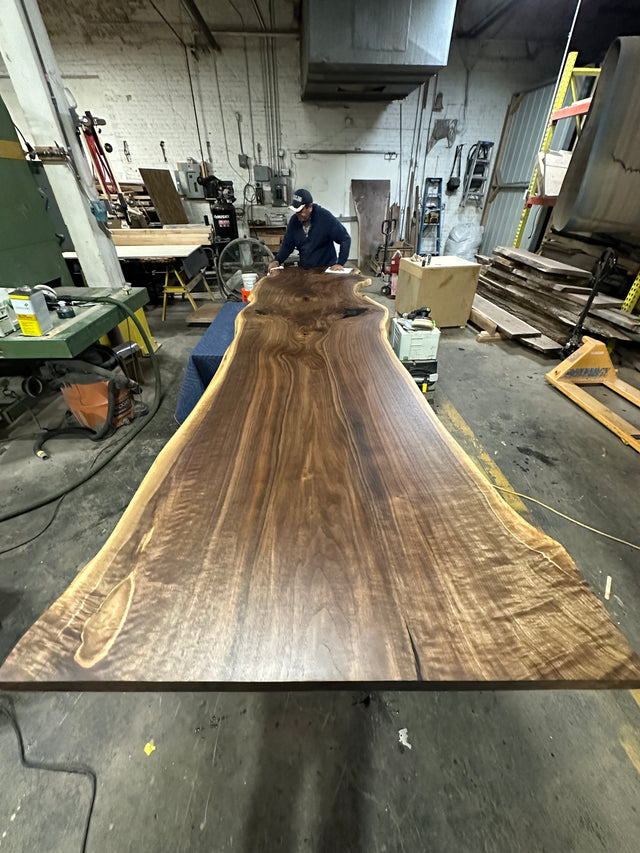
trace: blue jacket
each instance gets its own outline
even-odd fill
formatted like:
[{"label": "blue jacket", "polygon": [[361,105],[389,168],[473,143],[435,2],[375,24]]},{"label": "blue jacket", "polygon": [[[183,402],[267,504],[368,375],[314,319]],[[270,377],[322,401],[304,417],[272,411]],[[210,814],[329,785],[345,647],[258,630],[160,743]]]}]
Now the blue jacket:
[{"label": "blue jacket", "polygon": [[[319,205],[314,203],[310,219],[311,227],[307,237],[302,224],[295,214],[291,217],[280,249],[274,258],[281,264],[297,248],[300,255],[300,266],[304,268],[326,268],[335,264],[344,265],[349,255],[351,239],[346,229],[333,214]],[[334,243],[340,244],[340,251],[337,260]]]}]

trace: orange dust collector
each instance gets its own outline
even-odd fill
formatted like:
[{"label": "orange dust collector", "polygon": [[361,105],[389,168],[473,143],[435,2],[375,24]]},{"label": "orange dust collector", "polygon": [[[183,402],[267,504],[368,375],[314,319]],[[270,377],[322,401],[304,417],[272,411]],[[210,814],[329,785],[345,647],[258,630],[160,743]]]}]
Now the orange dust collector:
[{"label": "orange dust collector", "polygon": [[[134,402],[132,392],[129,387],[118,387],[114,381],[105,379],[85,384],[76,384],[62,385],[60,390],[66,402],[74,417],[82,427],[86,427],[97,433],[117,428],[134,419]],[[112,429],[104,430],[108,421]]]}]

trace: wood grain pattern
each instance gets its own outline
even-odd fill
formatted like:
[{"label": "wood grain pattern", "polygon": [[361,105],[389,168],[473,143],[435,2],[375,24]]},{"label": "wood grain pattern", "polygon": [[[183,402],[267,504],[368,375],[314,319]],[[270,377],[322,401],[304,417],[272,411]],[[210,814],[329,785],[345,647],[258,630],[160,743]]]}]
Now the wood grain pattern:
[{"label": "wood grain pattern", "polygon": [[187,224],[188,220],[169,170],[161,169],[141,168],[139,171],[161,222],[165,225],[172,224]]},{"label": "wood grain pattern", "polygon": [[358,222],[358,247],[357,254],[359,267],[368,269],[370,261],[383,241],[382,228],[382,222],[388,215],[390,192],[390,180],[351,180],[351,192]]},{"label": "wood grain pattern", "polygon": [[544,273],[569,276],[579,278],[590,279],[592,274],[583,269],[576,267],[520,249],[509,247],[499,246],[493,251],[497,254],[518,262],[532,267]]},{"label": "wood grain pattern", "polygon": [[115,246],[163,246],[206,245],[210,244],[211,228],[206,226],[194,226],[196,225],[171,228],[142,229],[140,228],[116,229],[109,231]]},{"label": "wood grain pattern", "polygon": [[384,684],[441,688],[479,685],[487,687],[640,686],[640,662],[561,546],[532,527],[505,504],[437,420],[385,341],[386,310],[357,292],[363,279],[288,268],[261,281],[238,319],[236,339],[200,403],[159,456],[106,545],[21,640],[0,669],[0,687],[243,687]]}]

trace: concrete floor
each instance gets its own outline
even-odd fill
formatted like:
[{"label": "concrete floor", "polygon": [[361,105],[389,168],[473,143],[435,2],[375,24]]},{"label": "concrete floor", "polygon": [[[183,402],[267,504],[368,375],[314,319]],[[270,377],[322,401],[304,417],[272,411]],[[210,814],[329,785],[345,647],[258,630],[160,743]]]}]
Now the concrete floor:
[{"label": "concrete floor", "polygon": [[[87,850],[102,853],[204,851],[362,852],[507,853],[636,853],[640,836],[640,696],[625,691],[525,692],[380,693],[166,694],[17,693],[12,696],[31,760],[88,764],[98,776],[97,795]],[[433,405],[458,440],[494,481],[531,495],[595,527],[637,542],[640,457],[542,380],[551,362],[512,343],[477,344],[470,329],[443,332]],[[159,351],[166,391],[162,408],[150,426],[94,479],[65,498],[47,532],[0,558],[0,659],[103,544],[157,453],[177,427],[172,416],[185,363],[202,330],[184,326],[188,307],[176,302],[162,326],[158,308],[149,312],[150,326],[163,345]],[[82,778],[20,768],[13,732],[0,715],[0,853],[80,851],[90,785]],[[525,506],[527,517],[565,545],[600,598],[610,574],[613,594],[605,605],[635,646],[640,650],[640,562],[636,551],[578,528],[532,503]],[[1,502],[25,501],[89,463],[100,449],[73,441],[51,442],[52,457],[46,464],[31,457],[32,423],[23,420],[13,441],[0,441]],[[52,518],[53,505],[0,526],[0,551],[37,533]],[[410,750],[398,744],[398,730],[407,727]],[[59,413],[53,407],[39,417],[53,425]],[[156,748],[148,757],[143,749],[151,740]]]}]

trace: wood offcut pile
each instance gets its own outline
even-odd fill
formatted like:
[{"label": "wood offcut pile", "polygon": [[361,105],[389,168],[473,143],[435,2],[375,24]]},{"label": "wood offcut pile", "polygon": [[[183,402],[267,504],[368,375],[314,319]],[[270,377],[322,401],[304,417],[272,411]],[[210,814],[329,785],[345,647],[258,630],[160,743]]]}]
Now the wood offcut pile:
[{"label": "wood offcut pile", "polygon": [[[537,349],[552,351],[567,342],[591,291],[591,275],[588,271],[522,250],[506,247],[497,247],[491,258],[479,256],[478,260],[482,265],[477,291],[479,296],[474,303],[474,311],[490,319],[479,326],[490,333],[497,332],[519,340]],[[640,342],[640,316],[620,311],[622,299],[598,293],[584,322],[584,331],[603,337],[626,341]],[[503,313],[493,317],[492,306],[500,308]]]}]

